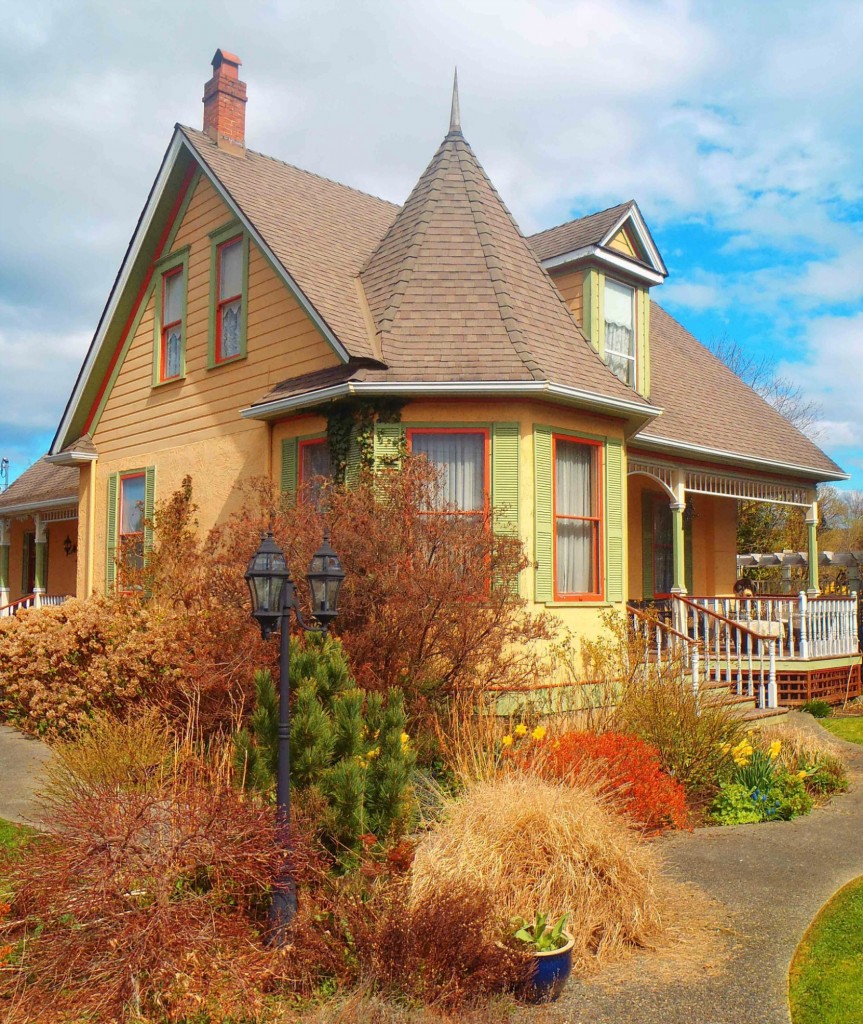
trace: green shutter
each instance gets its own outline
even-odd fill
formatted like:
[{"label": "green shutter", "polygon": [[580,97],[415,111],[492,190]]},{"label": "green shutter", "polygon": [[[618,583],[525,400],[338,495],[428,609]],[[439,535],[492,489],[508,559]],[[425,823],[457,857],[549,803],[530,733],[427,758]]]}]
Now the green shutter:
[{"label": "green shutter", "polygon": [[374,433],[374,467],[376,471],[385,468],[396,468],[400,466],[403,452],[405,431],[401,423],[376,423]]},{"label": "green shutter", "polygon": [[351,431],[348,446],[345,471],[345,481],[347,485],[352,487],[358,484],[361,475],[362,463],[362,455],[356,431],[356,426]]},{"label": "green shutter", "polygon": [[155,484],[156,468],[152,466],[145,469],[144,527],[144,554],[152,550],[154,539],[155,507]]},{"label": "green shutter", "polygon": [[296,438],[282,439],[281,450],[281,490],[283,494],[287,495],[290,502],[295,501],[298,482],[298,444]]},{"label": "green shutter", "polygon": [[552,503],[553,498],[552,432],[550,427],[534,425],[534,455],[535,523],[535,601],[540,602],[551,602],[553,598],[553,517]]},{"label": "green shutter", "polygon": [[495,423],[492,427],[492,490],[493,522],[495,532],[512,536],[519,536],[519,446],[520,428],[518,423]]},{"label": "green shutter", "polygon": [[654,511],[653,495],[646,490],[642,490],[641,494],[642,502],[642,596],[644,600],[652,600],[654,596]]},{"label": "green shutter", "polygon": [[625,488],[622,446],[617,440],[608,440],[605,447],[606,463],[606,500],[605,519],[606,541],[606,580],[605,595],[608,602],[618,603],[624,600],[625,586],[624,575],[625,571],[624,552],[624,516],[623,507]]},{"label": "green shutter", "polygon": [[[520,427],[517,423],[495,423],[492,427],[492,450],[491,455],[492,467],[491,496],[494,532],[498,534],[515,537],[519,537],[519,449]],[[513,591],[518,592],[518,580],[513,580]]]},{"label": "green shutter", "polygon": [[106,535],[106,593],[111,594],[114,589],[116,578],[118,497],[119,479],[119,474],[115,473],[110,475],[108,479]]}]

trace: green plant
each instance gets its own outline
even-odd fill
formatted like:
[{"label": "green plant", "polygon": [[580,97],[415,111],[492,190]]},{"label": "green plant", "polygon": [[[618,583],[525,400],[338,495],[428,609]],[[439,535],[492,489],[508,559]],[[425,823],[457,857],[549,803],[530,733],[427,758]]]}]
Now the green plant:
[{"label": "green plant", "polygon": [[532,947],[535,952],[549,952],[559,949],[566,945],[569,940],[564,933],[565,925],[568,917],[566,913],[554,924],[548,922],[549,915],[537,912],[534,922],[531,923],[522,918],[516,918],[513,923],[516,929],[513,934],[514,938]]},{"label": "green plant", "polygon": [[[403,695],[398,689],[369,694],[355,687],[339,640],[315,636],[291,642],[291,683],[294,700],[291,737],[291,783],[313,809],[321,835],[329,850],[350,862],[369,843],[390,841],[402,835],[416,815],[411,783],[415,757],[407,734]],[[269,671],[256,673],[256,704],[248,727],[234,735],[234,769],[240,785],[271,795],[274,786],[278,753],[278,697]]]},{"label": "green plant", "polygon": [[809,714],[816,719],[821,719],[831,717],[833,710],[833,706],[826,701],[818,699],[814,699],[806,702],[800,708],[801,711]]},{"label": "green plant", "polygon": [[753,801],[751,791],[741,784],[727,782],[721,784],[718,792],[711,806],[710,813],[711,820],[722,825],[732,825],[758,822],[763,820],[760,809]]}]

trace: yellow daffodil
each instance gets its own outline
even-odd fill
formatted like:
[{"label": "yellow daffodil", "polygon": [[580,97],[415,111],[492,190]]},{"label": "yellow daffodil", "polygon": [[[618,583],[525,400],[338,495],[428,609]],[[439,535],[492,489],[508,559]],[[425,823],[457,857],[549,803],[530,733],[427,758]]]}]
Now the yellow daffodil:
[{"label": "yellow daffodil", "polygon": [[547,731],[543,726],[538,726],[534,728],[531,734],[532,739],[536,741],[541,741],[545,736]]},{"label": "yellow daffodil", "polygon": [[401,742],[402,746],[407,746],[409,742],[410,738],[406,732],[401,732]]},{"label": "yellow daffodil", "polygon": [[809,773],[805,770],[800,770],[797,774],[797,778],[801,780],[805,779]]},{"label": "yellow daffodil", "polygon": [[521,737],[525,736],[528,730],[527,727],[524,723],[519,723],[521,724],[517,725],[514,731],[516,736]]},{"label": "yellow daffodil", "polygon": [[379,756],[380,752],[379,748],[374,748],[367,753],[367,758],[371,760],[376,758]]},{"label": "yellow daffodil", "polygon": [[770,745],[768,750],[768,754],[771,759],[774,759],[778,757],[781,750],[781,741],[775,739]]},{"label": "yellow daffodil", "polygon": [[501,742],[504,747],[510,747],[513,743],[513,736],[508,734],[503,737]]}]

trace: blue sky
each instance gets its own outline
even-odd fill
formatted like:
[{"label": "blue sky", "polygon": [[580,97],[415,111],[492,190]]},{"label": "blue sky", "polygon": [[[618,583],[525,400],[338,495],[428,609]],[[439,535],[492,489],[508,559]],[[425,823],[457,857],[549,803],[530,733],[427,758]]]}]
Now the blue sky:
[{"label": "blue sky", "polygon": [[863,489],[860,365],[863,357],[863,241],[863,5],[845,2],[633,0],[471,0],[360,0],[291,4],[277,0],[155,0],[119,4],[114,0],[0,0],[6,45],[0,89],[0,455],[11,459],[13,479],[47,448],[175,121],[200,126],[202,89],[217,45],[240,54],[249,91],[246,138],[251,147],[399,202],[423,170],[446,129],[452,65],[459,64],[463,129],[525,233],[632,198],[637,198],[672,274],[654,296],[704,341],[726,336],[752,352],[767,354],[825,410],[820,443],[853,476],[848,486]]}]

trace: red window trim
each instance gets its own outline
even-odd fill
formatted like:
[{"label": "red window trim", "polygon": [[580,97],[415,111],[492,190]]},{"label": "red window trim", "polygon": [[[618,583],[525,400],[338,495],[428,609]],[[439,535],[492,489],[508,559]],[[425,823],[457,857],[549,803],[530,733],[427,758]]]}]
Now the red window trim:
[{"label": "red window trim", "polygon": [[118,546],[122,543],[123,539],[129,537],[139,537],[143,539],[144,534],[142,530],[126,534],[122,533],[123,519],[123,490],[126,482],[136,479],[141,479],[145,481],[145,493],[146,491],[146,472],[134,471],[126,474],[120,474],[119,483],[119,506],[117,511],[118,519],[117,531],[118,539]]},{"label": "red window trim", "polygon": [[161,333],[159,379],[162,383],[182,377],[182,366],[178,367],[178,372],[170,376],[166,376],[167,356],[167,337],[171,328],[181,324],[181,347],[183,342],[182,335],[182,316],[177,320],[166,324],[164,319],[166,304],[165,300],[167,280],[178,275],[182,275],[184,268],[182,264],[162,274],[162,293],[161,314],[162,318]]},{"label": "red window trim", "polygon": [[312,438],[298,441],[297,480],[298,488],[301,488],[305,482],[303,471],[303,457],[304,449],[309,447],[328,444],[326,437],[321,438]]},{"label": "red window trim", "polygon": [[408,428],[406,432],[407,443],[409,452],[413,450],[413,437],[418,434],[477,434],[483,436],[484,454],[483,505],[482,509],[441,512],[430,510],[421,514],[430,515],[461,515],[474,516],[481,515],[487,520],[489,515],[490,505],[490,429],[483,427],[474,428],[448,427],[423,427],[421,428]]},{"label": "red window trim", "polygon": [[[560,434],[552,434],[552,516],[553,562],[553,585],[554,601],[578,603],[576,602],[600,601],[604,600],[603,543],[603,486],[603,445],[601,441]],[[597,583],[597,592],[580,594],[563,593],[558,590],[557,571],[557,522],[558,518],[592,522],[596,523],[593,557],[594,561],[594,578]],[[594,450],[595,494],[596,514],[590,517],[574,516],[557,516],[557,465],[556,458],[558,441],[587,446]]]},{"label": "red window trim", "polygon": [[240,293],[224,299],[220,298],[221,292],[221,273],[222,253],[224,249],[238,242],[242,245],[243,236],[242,232],[219,244],[217,248],[216,287],[216,330],[215,359],[216,364],[223,364],[241,358],[243,354],[242,351],[234,355],[228,356],[222,356],[222,311],[223,307],[242,299],[242,281]]}]

